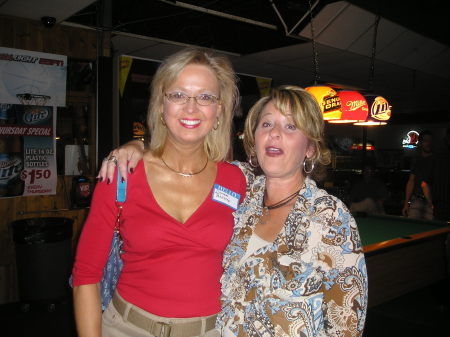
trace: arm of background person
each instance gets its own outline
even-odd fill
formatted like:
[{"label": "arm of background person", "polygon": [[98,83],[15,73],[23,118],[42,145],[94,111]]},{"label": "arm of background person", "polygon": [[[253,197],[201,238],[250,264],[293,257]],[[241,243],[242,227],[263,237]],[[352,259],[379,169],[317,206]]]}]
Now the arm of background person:
[{"label": "arm of background person", "polygon": [[408,215],[409,205],[409,201],[411,197],[413,191],[414,185],[415,176],[414,174],[410,174],[408,181],[406,185],[405,192],[405,198],[403,207],[402,212],[403,215],[406,216]]},{"label": "arm of background person", "polygon": [[424,195],[426,199],[428,204],[431,206],[432,206],[432,197],[430,187],[428,183],[424,181],[422,181],[421,184],[421,188]]},{"label": "arm of background person", "polygon": [[78,337],[101,337],[101,312],[100,293],[98,284],[88,284],[74,287],[73,291],[74,303],[74,311]]},{"label": "arm of background person", "polygon": [[133,140],[111,151],[108,156],[102,162],[101,167],[97,176],[98,182],[105,181],[109,183],[114,182],[114,174],[116,166],[114,162],[106,160],[108,158],[112,156],[116,156],[118,167],[122,176],[126,181],[128,173],[132,173],[138,162],[142,159],[144,150],[144,142],[137,140]]}]

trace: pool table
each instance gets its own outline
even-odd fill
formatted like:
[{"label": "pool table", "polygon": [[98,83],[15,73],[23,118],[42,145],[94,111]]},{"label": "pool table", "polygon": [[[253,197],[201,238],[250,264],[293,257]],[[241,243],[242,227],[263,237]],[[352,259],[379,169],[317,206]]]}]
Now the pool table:
[{"label": "pool table", "polygon": [[369,215],[358,213],[354,215],[358,226],[366,259],[369,282],[369,308],[378,305],[410,292],[443,280],[449,277],[450,223],[444,222],[409,219],[405,217]]}]

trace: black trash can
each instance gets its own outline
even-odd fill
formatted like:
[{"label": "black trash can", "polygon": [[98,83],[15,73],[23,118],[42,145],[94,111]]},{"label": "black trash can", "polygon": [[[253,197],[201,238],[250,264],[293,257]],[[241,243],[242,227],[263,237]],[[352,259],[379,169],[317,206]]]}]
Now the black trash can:
[{"label": "black trash can", "polygon": [[62,301],[68,297],[69,291],[68,280],[70,275],[72,262],[71,251],[72,228],[73,220],[68,218],[56,217],[48,217],[46,218],[33,218],[14,221],[11,225],[16,249],[16,260],[18,275],[19,294],[21,302],[26,302],[43,301],[53,303]]}]

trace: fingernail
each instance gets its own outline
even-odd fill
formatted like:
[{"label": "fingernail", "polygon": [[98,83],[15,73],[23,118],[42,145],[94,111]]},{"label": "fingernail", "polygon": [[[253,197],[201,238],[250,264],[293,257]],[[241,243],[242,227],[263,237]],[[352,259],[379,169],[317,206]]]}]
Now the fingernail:
[{"label": "fingernail", "polygon": [[111,181],[108,177],[107,183],[108,185],[111,184]]},{"label": "fingernail", "polygon": [[101,177],[97,177],[97,180],[100,182],[104,181],[102,180],[104,179],[100,176]]},{"label": "fingernail", "polygon": [[134,168],[130,168],[130,173],[133,174],[134,170]]}]

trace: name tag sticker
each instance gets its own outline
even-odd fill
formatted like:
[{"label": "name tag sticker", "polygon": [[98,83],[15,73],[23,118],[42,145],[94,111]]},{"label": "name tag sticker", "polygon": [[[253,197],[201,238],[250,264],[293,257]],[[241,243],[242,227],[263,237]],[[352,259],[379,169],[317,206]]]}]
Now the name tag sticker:
[{"label": "name tag sticker", "polygon": [[239,202],[240,198],[240,194],[239,194],[220,185],[215,183],[212,196],[212,200],[223,204],[235,210],[237,209]]}]

